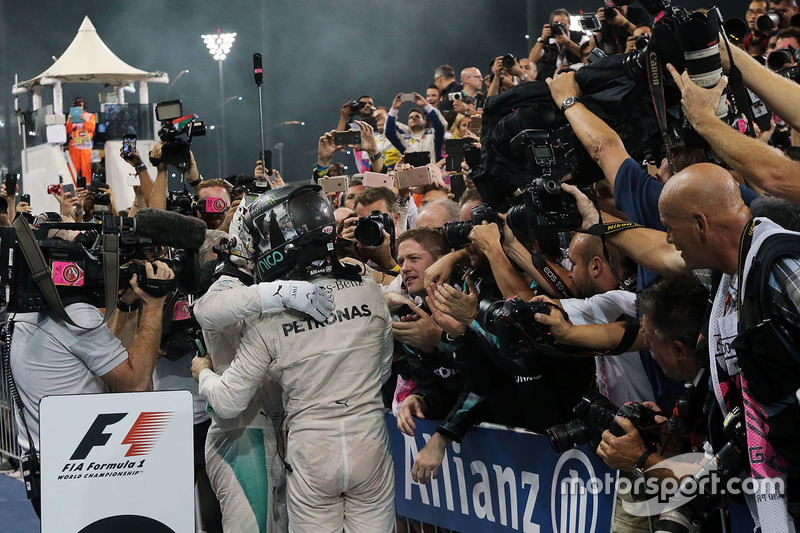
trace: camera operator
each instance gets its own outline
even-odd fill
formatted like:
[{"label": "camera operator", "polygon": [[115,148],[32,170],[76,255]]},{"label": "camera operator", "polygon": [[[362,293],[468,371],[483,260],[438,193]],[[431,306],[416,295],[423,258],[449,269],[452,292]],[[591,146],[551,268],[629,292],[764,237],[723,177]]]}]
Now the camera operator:
[{"label": "camera operator", "polygon": [[[251,207],[246,225],[251,232],[259,281],[306,280],[320,284],[334,297],[337,309],[323,325],[285,309],[274,309],[249,319],[233,361],[220,377],[213,372],[208,357],[194,359],[193,372],[215,412],[222,417],[238,416],[248,405],[268,374],[283,386],[288,430],[286,461],[288,465],[287,497],[290,531],[389,530],[394,522],[394,477],[379,387],[389,375],[392,351],[391,319],[381,293],[373,282],[340,265],[333,249],[333,208],[317,186],[307,185],[300,187],[286,187],[265,193]],[[288,213],[275,228],[275,209]],[[282,252],[282,261],[269,263],[276,252]],[[262,241],[261,235],[270,235],[270,243]],[[319,270],[319,265],[330,265],[330,269]],[[302,255],[292,251],[302,249]]]},{"label": "camera operator", "polygon": [[[396,121],[399,110],[403,103],[401,92],[394,99],[386,122],[385,135],[402,155],[407,151],[412,152],[429,152],[431,157],[431,163],[437,162],[441,157],[445,131],[445,125],[439,116],[439,110],[430,105],[422,96],[413,92],[415,105],[424,108],[425,114],[418,108],[412,108],[408,114],[408,124],[409,132],[405,133],[398,130],[396,126]],[[426,127],[426,115],[431,124],[430,128]]]},{"label": "camera operator", "polygon": [[570,13],[565,9],[556,9],[550,13],[549,23],[544,25],[541,35],[530,52],[529,59],[536,64],[537,70],[541,79],[552,76],[563,67],[567,67],[574,64],[583,63],[584,49],[590,43],[590,38],[581,31],[574,31],[570,29]]},{"label": "camera operator", "polygon": [[646,11],[639,7],[626,5],[622,6],[615,5],[612,0],[606,0],[605,7],[598,8],[597,16],[601,23],[601,30],[593,35],[592,42],[586,47],[590,50],[597,47],[609,55],[624,53],[626,49],[628,37],[632,35],[638,26],[651,24],[652,22]]},{"label": "camera operator", "polygon": [[448,197],[432,200],[421,208],[416,223],[416,228],[428,228],[437,229],[441,228],[444,224],[457,221],[459,216],[459,209],[458,204]]},{"label": "camera operator", "polygon": [[[149,159],[152,166],[156,167],[157,173],[150,195],[147,199],[149,203],[148,206],[155,209],[166,210],[168,189],[168,165],[161,160],[161,151],[164,141],[158,140],[153,147],[149,154]],[[203,178],[199,173],[193,152],[189,149],[189,162],[186,168],[178,167],[183,174],[184,178],[186,184],[192,187],[196,187]],[[137,172],[141,175],[141,167],[137,167]]]},{"label": "camera operator", "polygon": [[[744,402],[753,408],[744,411],[748,424],[763,437],[747,432],[747,441],[751,447],[758,441],[769,468],[761,460],[750,458],[750,470],[756,478],[785,479],[788,472],[796,473],[800,467],[797,444],[800,428],[800,408],[794,395],[800,387],[800,360],[794,348],[800,327],[800,310],[795,275],[800,269],[800,255],[795,248],[755,270],[761,278],[750,276],[752,261],[763,249],[770,250],[768,236],[791,234],[767,218],[751,219],[750,211],[742,201],[734,180],[726,170],[712,164],[699,164],[688,167],[669,180],[659,200],[659,211],[667,231],[665,242],[663,233],[643,228],[635,228],[608,235],[609,239],[641,264],[664,274],[684,272],[688,269],[709,268],[723,272],[715,289],[708,327],[709,361],[714,393],[723,416]],[[765,514],[776,515],[780,523],[787,515],[787,494],[764,494],[762,486],[757,495],[755,520],[763,523]],[[586,227],[597,221],[597,213],[586,197],[573,188],[565,186],[577,199]],[[767,310],[755,310],[752,292],[769,277],[769,295],[760,302]],[[773,335],[759,341],[753,338],[753,322],[762,323]],[[772,316],[771,324],[762,322],[766,312]],[[789,492],[789,500],[797,500],[798,494]]]},{"label": "camera operator", "polygon": [[[78,297],[64,301],[66,311],[75,323],[94,328],[86,330],[69,324],[52,312],[19,313],[10,315],[12,337],[10,351],[13,376],[25,409],[26,428],[21,419],[17,418],[18,442],[25,453],[33,446],[39,450],[39,402],[46,395],[85,394],[104,392],[106,386],[117,392],[144,391],[148,389],[158,355],[162,325],[162,309],[166,297],[153,297],[139,284],[144,281],[134,275],[130,281],[131,288],[120,297],[120,307],[115,312],[115,320],[138,307],[137,301],[141,303],[141,315],[135,341],[127,351],[108,325],[102,323],[102,316],[98,309]],[[174,278],[172,270],[161,261],[144,264],[147,277],[157,283],[164,283]],[[39,513],[39,500],[33,500],[34,509]],[[28,430],[33,440],[32,444],[27,438]]]},{"label": "camera operator", "polygon": [[749,5],[745,17],[749,32],[745,37],[743,41],[744,50],[751,56],[763,56],[767,50],[768,32],[759,30],[757,23],[759,17],[766,13],[769,3],[765,0],[752,0]]},{"label": "camera operator", "polygon": [[[195,211],[195,215],[203,221],[209,230],[219,229],[224,221],[231,205],[231,199],[230,194],[232,190],[232,186],[226,181],[222,179],[213,179],[200,181],[195,187],[196,194]],[[215,204],[211,209],[206,208],[209,203]],[[213,199],[208,202],[207,199]]]},{"label": "camera operator", "polygon": [[134,168],[134,170],[139,179],[140,183],[137,194],[137,202],[140,202],[139,195],[143,196],[144,202],[142,205],[138,205],[139,210],[149,207],[150,198],[154,187],[154,183],[150,176],[147,166],[143,162],[136,148],[132,149],[127,155],[124,151],[124,147],[120,147],[120,157]]}]

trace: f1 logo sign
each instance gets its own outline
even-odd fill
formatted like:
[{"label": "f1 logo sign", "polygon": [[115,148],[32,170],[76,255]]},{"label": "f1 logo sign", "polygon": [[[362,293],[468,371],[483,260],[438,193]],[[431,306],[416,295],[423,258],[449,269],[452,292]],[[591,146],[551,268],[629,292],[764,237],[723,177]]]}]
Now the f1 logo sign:
[{"label": "f1 logo sign", "polygon": [[72,455],[70,460],[84,460],[93,447],[105,445],[111,437],[112,433],[103,433],[107,426],[115,424],[125,417],[128,413],[114,413],[110,414],[99,414]]},{"label": "f1 logo sign", "polygon": [[[125,457],[146,455],[159,438],[174,413],[168,412],[142,412],[120,444],[131,445]],[[98,415],[72,455],[70,460],[85,460],[92,448],[106,445],[113,433],[105,432],[106,428],[117,423],[128,415],[128,413],[111,413]]]}]

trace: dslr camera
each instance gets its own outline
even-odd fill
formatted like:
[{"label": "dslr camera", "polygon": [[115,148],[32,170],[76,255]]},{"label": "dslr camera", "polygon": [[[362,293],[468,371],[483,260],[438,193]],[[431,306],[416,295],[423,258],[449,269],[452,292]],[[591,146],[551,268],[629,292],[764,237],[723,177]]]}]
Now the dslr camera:
[{"label": "dslr camera", "polygon": [[528,171],[533,180],[524,190],[522,194],[514,198],[507,214],[506,222],[517,235],[533,235],[544,229],[569,230],[579,227],[583,223],[574,197],[562,191],[560,179],[570,173],[579,163],[578,151],[574,135],[570,137],[571,129],[567,128],[551,134],[544,130],[524,130],[511,139],[511,151],[518,156],[524,156]]},{"label": "dslr camera", "polygon": [[500,355],[508,360],[516,360],[537,352],[541,346],[552,346],[552,339],[549,327],[534,320],[535,313],[550,314],[550,307],[542,302],[530,303],[516,297],[506,300],[486,298],[479,302],[478,322],[484,329],[497,337],[497,343]]},{"label": "dslr camera", "polygon": [[583,395],[580,402],[573,409],[576,418],[571,421],[553,426],[545,430],[555,454],[560,454],[571,448],[587,443],[595,450],[602,438],[602,433],[607,430],[617,437],[623,436],[625,432],[615,421],[615,417],[619,416],[627,419],[636,427],[646,447],[651,450],[655,449],[656,445],[659,441],[659,430],[660,424],[655,421],[656,412],[649,409],[639,402],[629,402],[618,408],[604,396],[598,392],[592,391]]},{"label": "dslr camera", "polygon": [[196,114],[184,115],[181,100],[171,100],[156,104],[156,116],[161,125],[158,136],[163,143],[161,150],[161,159],[154,161],[150,158],[155,167],[160,162],[170,165],[179,166],[187,166],[190,159],[189,153],[192,141],[195,136],[203,136],[207,134],[205,124]]},{"label": "dslr camera", "polygon": [[[470,242],[469,235],[473,227],[481,225],[483,221],[491,222],[495,222],[502,228],[502,221],[496,214],[489,204],[484,203],[473,207],[470,213],[471,218],[467,221],[463,221],[447,223],[443,225],[440,231],[451,248],[461,248]],[[501,231],[501,242],[504,234]]]},{"label": "dslr camera", "polygon": [[384,238],[382,233],[384,230],[390,235],[390,244],[393,244],[395,239],[394,222],[389,214],[376,210],[365,217],[359,219],[356,223],[354,235],[357,241],[363,246],[369,246],[373,247],[381,245]]},{"label": "dslr camera", "polygon": [[569,37],[569,31],[565,23],[559,22],[554,22],[551,26],[551,32],[554,38],[558,35],[564,35]]}]

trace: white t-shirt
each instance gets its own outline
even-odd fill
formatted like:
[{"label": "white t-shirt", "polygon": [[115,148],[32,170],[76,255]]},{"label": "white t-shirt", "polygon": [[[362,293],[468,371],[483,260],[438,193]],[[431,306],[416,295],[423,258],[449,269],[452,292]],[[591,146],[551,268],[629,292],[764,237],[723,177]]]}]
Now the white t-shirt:
[{"label": "white t-shirt", "polygon": [[[638,352],[629,352],[614,356],[604,356],[604,366],[610,401],[618,406],[631,401],[653,401],[655,396],[642,363]],[[585,299],[564,299],[560,300],[562,306],[569,316],[571,322],[576,325],[614,322],[623,314],[636,316],[636,294],[621,290],[614,290]]]},{"label": "white t-shirt", "polygon": [[[16,384],[25,409],[26,421],[35,445],[39,449],[39,402],[44,396],[55,395],[99,393],[108,391],[100,378],[128,359],[128,353],[106,324],[91,330],[84,330],[67,324],[52,313],[21,313],[14,316],[15,325],[11,350],[11,366]],[[102,316],[96,307],[84,303],[66,305],[67,312],[74,322],[83,326],[93,326],[102,323]],[[21,421],[17,416],[18,440],[24,450],[28,450],[28,439]]]}]

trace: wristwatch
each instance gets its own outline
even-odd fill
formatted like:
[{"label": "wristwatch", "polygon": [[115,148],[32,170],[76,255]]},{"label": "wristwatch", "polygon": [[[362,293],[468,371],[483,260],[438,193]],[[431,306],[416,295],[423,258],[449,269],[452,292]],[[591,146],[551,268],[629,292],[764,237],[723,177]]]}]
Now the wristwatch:
[{"label": "wristwatch", "polygon": [[633,467],[632,471],[634,475],[637,479],[643,479],[645,476],[645,468],[647,460],[653,452],[651,450],[647,450],[641,456]]},{"label": "wristwatch", "polygon": [[369,157],[370,161],[374,162],[380,159],[381,158],[383,154],[379,151],[377,154],[373,155],[369,155]]},{"label": "wristwatch", "polygon": [[577,103],[578,101],[577,97],[573,96],[568,96],[563,102],[561,106],[561,111],[563,112],[568,108]]},{"label": "wristwatch", "polygon": [[135,171],[137,174],[143,171],[147,172],[147,168],[144,164],[140,164],[135,167]]},{"label": "wristwatch", "polygon": [[519,77],[520,80],[522,81],[526,81],[528,77],[527,73],[522,73]]}]

